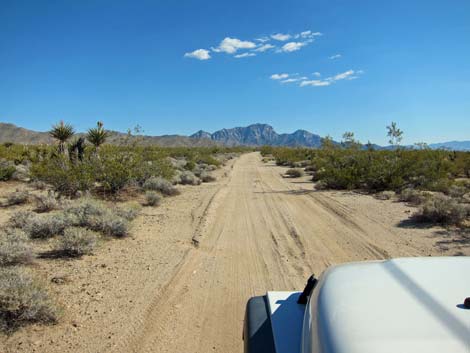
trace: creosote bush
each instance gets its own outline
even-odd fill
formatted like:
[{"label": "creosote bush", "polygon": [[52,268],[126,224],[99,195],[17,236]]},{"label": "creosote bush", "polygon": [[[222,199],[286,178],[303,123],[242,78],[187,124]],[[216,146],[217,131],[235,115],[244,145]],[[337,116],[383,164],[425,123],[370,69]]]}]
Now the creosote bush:
[{"label": "creosote bush", "polygon": [[157,191],[161,193],[166,196],[171,196],[176,195],[179,193],[176,187],[172,185],[173,184],[169,181],[161,177],[151,177],[145,181],[142,187],[146,190]]},{"label": "creosote bush", "polygon": [[0,265],[3,266],[23,264],[27,264],[32,262],[33,258],[33,254],[31,246],[29,243],[27,235],[22,231],[18,229],[10,228],[5,229],[0,229]]},{"label": "creosote bush", "polygon": [[35,323],[53,323],[57,322],[58,314],[58,310],[52,302],[45,288],[39,283],[24,269],[15,267],[0,268],[0,329],[5,332],[11,332],[26,324]]},{"label": "creosote bush", "polygon": [[160,204],[161,200],[161,198],[156,192],[152,191],[147,191],[145,195],[145,205],[150,206],[157,206]]},{"label": "creosote bush", "polygon": [[10,165],[6,165],[0,164],[0,181],[7,181],[12,179],[14,172],[15,174],[16,169],[15,167]]},{"label": "creosote bush", "polygon": [[295,178],[297,178],[303,176],[304,174],[303,170],[296,168],[291,168],[293,169],[288,169],[285,174],[290,177]]},{"label": "creosote bush", "polygon": [[425,202],[414,216],[416,220],[423,222],[438,223],[450,225],[460,225],[470,214],[470,208],[466,205],[457,203],[457,201],[447,196],[440,194],[436,194]]},{"label": "creosote bush", "polygon": [[79,257],[83,255],[90,254],[92,253],[96,246],[97,240],[97,236],[94,232],[84,228],[75,227],[71,227],[66,229],[63,234],[60,238],[57,250],[62,253],[66,256],[75,257]]}]

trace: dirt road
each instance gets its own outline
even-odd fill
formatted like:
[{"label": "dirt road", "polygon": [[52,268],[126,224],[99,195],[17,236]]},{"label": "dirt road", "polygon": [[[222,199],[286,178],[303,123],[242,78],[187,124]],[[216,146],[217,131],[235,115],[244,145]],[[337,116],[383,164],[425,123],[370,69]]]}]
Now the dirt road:
[{"label": "dirt road", "polygon": [[[370,196],[349,192],[315,192],[308,176],[294,179],[282,178],[285,168],[263,163],[258,152],[244,155],[217,172],[218,181],[195,187],[183,185],[181,195],[165,199],[161,207],[146,208],[135,222],[132,237],[103,245],[93,256],[87,256],[78,261],[46,259],[36,262],[34,272],[50,285],[51,292],[64,309],[64,315],[55,326],[28,326],[9,336],[0,339],[0,352],[90,352],[139,352],[242,353],[242,330],[245,304],[249,297],[262,294],[269,290],[301,290],[307,277],[312,273],[320,274],[329,265],[350,261],[405,256],[451,255],[470,255],[470,243],[454,232],[439,228],[418,228],[405,222],[414,209],[398,202],[377,200]],[[14,208],[0,214],[0,223],[7,220]],[[64,284],[52,284],[57,277],[67,278]]]},{"label": "dirt road", "polygon": [[331,264],[355,260],[387,258],[393,256],[427,255],[430,247],[429,239],[410,241],[409,234],[382,222],[381,217],[389,222],[389,217],[375,208],[375,219],[364,212],[360,213],[324,194],[313,192],[311,182],[298,182],[280,177],[280,168],[262,163],[259,154],[254,153],[244,155],[236,162],[230,177],[214,196],[206,211],[204,221],[195,237],[199,246],[188,253],[183,263],[165,289],[154,300],[145,318],[142,328],[129,343],[126,350],[134,352],[242,352],[242,327],[245,303],[250,296],[262,294],[269,289],[286,290],[301,289],[305,280],[312,272],[319,273]]}]

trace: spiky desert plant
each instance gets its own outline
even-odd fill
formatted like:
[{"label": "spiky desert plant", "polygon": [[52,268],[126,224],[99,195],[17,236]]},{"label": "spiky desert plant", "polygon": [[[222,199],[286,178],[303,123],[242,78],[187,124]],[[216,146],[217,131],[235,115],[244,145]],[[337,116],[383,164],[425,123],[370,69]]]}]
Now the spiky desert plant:
[{"label": "spiky desert plant", "polygon": [[59,142],[59,152],[64,154],[65,150],[65,144],[67,141],[69,139],[74,135],[75,131],[72,125],[65,123],[61,121],[57,124],[53,125],[51,131],[50,129],[49,134]]},{"label": "spiky desert plant", "polygon": [[87,140],[94,145],[97,150],[106,140],[109,136],[109,133],[104,129],[102,121],[98,121],[96,127],[94,128],[89,129],[87,135]]}]

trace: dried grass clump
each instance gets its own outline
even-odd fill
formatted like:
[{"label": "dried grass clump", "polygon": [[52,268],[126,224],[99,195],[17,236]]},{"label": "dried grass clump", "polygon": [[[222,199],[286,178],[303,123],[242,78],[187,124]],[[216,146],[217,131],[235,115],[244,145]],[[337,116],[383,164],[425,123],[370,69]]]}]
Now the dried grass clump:
[{"label": "dried grass clump", "polygon": [[29,240],[26,234],[22,231],[18,229],[10,228],[5,229],[0,229],[0,266],[6,266],[22,264],[27,264],[31,263],[33,259],[33,255],[32,248],[28,241]]},{"label": "dried grass clump", "polygon": [[159,205],[161,201],[161,197],[154,191],[147,191],[145,195],[145,205],[148,206],[157,206]]},{"label": "dried grass clump", "polygon": [[5,332],[11,332],[24,325],[32,323],[55,323],[59,314],[57,309],[50,299],[48,294],[44,287],[35,280],[28,272],[23,269],[15,267],[11,268],[0,268],[0,329]]},{"label": "dried grass clump", "polygon": [[83,228],[76,227],[72,227],[65,230],[63,235],[60,239],[57,251],[62,253],[66,256],[75,257],[79,257],[86,254],[91,254],[95,248],[97,243],[97,235],[93,232],[87,229]]},{"label": "dried grass clump", "polygon": [[27,223],[33,218],[37,216],[36,214],[30,211],[16,211],[10,218],[7,224],[9,227],[22,229],[26,227]]},{"label": "dried grass clump", "polygon": [[437,194],[425,202],[414,216],[418,221],[451,225],[459,225],[470,215],[470,208],[466,205],[460,204],[455,200],[445,195]]}]

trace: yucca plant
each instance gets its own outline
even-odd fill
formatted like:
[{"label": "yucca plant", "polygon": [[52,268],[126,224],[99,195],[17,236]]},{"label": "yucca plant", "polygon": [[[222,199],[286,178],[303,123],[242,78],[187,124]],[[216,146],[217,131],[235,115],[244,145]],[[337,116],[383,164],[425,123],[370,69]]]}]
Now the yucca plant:
[{"label": "yucca plant", "polygon": [[97,149],[105,142],[109,135],[109,133],[104,129],[102,121],[98,121],[96,127],[94,128],[89,129],[87,135],[87,140],[94,145]]},{"label": "yucca plant", "polygon": [[65,144],[69,138],[70,139],[73,136],[75,132],[73,127],[69,124],[67,124],[62,121],[61,120],[59,124],[53,125],[52,129],[48,133],[54,138],[59,141],[59,152],[64,154],[65,150]]}]

